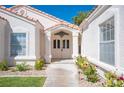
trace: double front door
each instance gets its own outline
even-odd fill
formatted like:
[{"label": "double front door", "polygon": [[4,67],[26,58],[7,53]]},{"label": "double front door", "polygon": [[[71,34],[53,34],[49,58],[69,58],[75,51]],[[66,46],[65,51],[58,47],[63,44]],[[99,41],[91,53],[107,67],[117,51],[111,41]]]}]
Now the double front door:
[{"label": "double front door", "polygon": [[71,53],[72,55],[71,50],[71,39],[70,38],[62,37],[60,37],[56,38],[58,37],[52,39],[52,58],[71,58]]}]

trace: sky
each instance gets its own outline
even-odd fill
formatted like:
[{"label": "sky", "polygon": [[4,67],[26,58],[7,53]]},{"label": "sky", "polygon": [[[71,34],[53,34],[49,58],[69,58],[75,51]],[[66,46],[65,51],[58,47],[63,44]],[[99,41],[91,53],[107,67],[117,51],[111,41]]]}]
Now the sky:
[{"label": "sky", "polygon": [[[69,22],[72,23],[73,23],[73,22],[72,18],[77,15],[78,12],[81,11],[85,12],[90,11],[93,9],[94,9],[95,6],[91,5],[30,5],[33,7],[47,13],[59,18]],[[5,7],[9,8],[10,7],[13,5],[5,5]]]}]

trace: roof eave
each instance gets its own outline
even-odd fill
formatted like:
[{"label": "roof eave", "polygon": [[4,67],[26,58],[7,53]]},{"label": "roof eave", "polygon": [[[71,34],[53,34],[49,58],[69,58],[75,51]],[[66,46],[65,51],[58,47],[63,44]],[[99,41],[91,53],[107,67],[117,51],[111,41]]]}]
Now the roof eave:
[{"label": "roof eave", "polygon": [[79,27],[80,27],[81,30],[84,30],[82,29],[86,27],[95,19],[102,13],[112,5],[100,5],[95,8],[97,9],[94,9],[92,13],[81,23]]},{"label": "roof eave", "polygon": [[22,20],[26,21],[32,24],[35,24],[37,22],[35,20],[31,19],[29,19],[27,15],[27,17],[25,17],[19,14],[12,11],[10,11],[12,10],[4,7],[0,7],[0,8],[2,11],[10,13],[15,16],[21,19]]}]

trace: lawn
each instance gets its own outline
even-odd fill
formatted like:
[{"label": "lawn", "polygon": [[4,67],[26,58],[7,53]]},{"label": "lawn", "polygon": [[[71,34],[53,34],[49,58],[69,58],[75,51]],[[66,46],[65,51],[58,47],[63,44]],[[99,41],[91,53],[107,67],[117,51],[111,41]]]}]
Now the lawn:
[{"label": "lawn", "polygon": [[0,77],[0,87],[42,87],[43,86],[46,79],[45,77]]}]

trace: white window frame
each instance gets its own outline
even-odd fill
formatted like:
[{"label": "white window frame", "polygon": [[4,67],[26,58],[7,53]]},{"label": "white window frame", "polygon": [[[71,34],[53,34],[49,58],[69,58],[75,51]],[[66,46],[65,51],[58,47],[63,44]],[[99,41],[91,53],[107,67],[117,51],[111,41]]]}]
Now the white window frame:
[{"label": "white window frame", "polygon": [[[108,20],[106,20],[106,21],[99,25],[100,28],[100,47],[101,47],[101,44],[110,44],[110,43],[115,43],[115,37],[114,34],[115,34],[115,27],[111,28],[109,30],[107,29],[107,25],[108,23],[112,25],[113,24],[113,26],[116,26],[114,25],[114,17],[109,18]],[[115,51],[114,51],[114,64],[113,65],[115,65]],[[105,27],[105,29],[107,31],[103,32],[103,27]],[[109,33],[110,35],[109,35],[110,36],[108,40],[107,34]],[[105,40],[104,40],[103,33],[106,34],[105,36]],[[100,54],[100,61],[102,61],[103,62],[101,59],[101,54]],[[113,30],[113,38],[112,38],[112,30]],[[101,49],[100,49],[100,53],[101,53]],[[108,64],[107,62],[104,62],[104,63],[107,63]],[[109,64],[109,65],[112,65],[112,64]],[[115,47],[115,44],[114,47]],[[114,49],[115,50],[115,48]],[[113,23],[112,22],[113,22]],[[111,23],[112,23],[112,24]],[[108,32],[109,31],[109,32]]]},{"label": "white window frame", "polygon": [[14,33],[18,33],[16,34],[23,33],[26,35],[26,49],[25,50],[26,54],[24,55],[19,55],[15,56],[16,58],[20,57],[24,57],[28,55],[28,33],[26,32],[21,31],[23,32],[14,32],[10,33],[10,38],[9,51],[9,56],[12,57],[13,57],[11,54],[11,34]]}]

